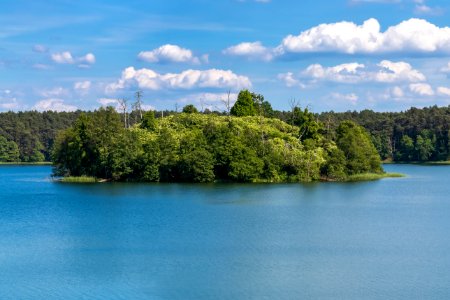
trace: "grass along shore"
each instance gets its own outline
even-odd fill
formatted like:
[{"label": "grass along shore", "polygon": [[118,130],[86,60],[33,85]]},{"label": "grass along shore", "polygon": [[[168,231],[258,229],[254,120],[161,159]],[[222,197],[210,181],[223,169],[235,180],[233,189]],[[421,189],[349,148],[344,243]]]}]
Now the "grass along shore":
[{"label": "grass along shore", "polygon": [[63,177],[56,180],[57,182],[68,183],[92,183],[103,182],[103,181],[94,177],[86,176],[66,176],[68,177]]},{"label": "grass along shore", "polygon": [[0,162],[0,165],[32,165],[30,166],[37,165],[35,166],[44,165],[51,165],[54,163],[50,162]]},{"label": "grass along shore", "polygon": [[357,174],[349,176],[346,181],[350,182],[371,181],[386,178],[396,178],[405,177],[405,175],[400,173],[379,173],[381,174],[375,173],[364,173],[360,174]]}]

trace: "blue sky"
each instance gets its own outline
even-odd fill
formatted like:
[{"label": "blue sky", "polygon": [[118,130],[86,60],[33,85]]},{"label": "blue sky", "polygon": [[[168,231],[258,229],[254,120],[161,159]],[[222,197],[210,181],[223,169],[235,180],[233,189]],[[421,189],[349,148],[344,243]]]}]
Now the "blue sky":
[{"label": "blue sky", "polygon": [[116,99],[126,97],[132,102],[135,91],[142,90],[146,109],[174,109],[191,103],[200,108],[224,110],[223,100],[229,90],[233,101],[241,88],[263,94],[276,109],[287,110],[292,100],[317,112],[371,109],[378,111],[401,111],[413,106],[420,107],[433,105],[446,106],[450,104],[450,5],[448,1],[428,0],[308,0],[300,1],[278,0],[154,0],[150,1],[50,0],[46,1],[4,0],[0,2],[0,111],[39,110],[92,110],[105,105],[116,105]]}]

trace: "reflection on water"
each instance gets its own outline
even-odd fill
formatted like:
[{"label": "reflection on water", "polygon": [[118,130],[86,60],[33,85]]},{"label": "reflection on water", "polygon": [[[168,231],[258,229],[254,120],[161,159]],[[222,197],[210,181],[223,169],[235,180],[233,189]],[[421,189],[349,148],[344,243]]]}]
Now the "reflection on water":
[{"label": "reflection on water", "polygon": [[450,167],[393,165],[385,167],[390,171],[406,173],[408,177],[361,183],[283,184],[216,184],[200,185],[178,184],[62,184],[49,181],[50,167],[0,167],[0,299],[323,299],[425,299],[450,297],[450,239],[447,232],[450,224],[449,183]]}]

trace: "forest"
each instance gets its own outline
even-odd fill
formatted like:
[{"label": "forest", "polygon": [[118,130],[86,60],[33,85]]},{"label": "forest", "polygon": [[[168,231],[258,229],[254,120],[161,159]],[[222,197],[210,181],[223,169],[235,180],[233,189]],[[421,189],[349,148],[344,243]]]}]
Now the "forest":
[{"label": "forest", "polygon": [[[343,121],[350,120],[363,127],[368,131],[371,140],[383,161],[410,162],[448,161],[450,156],[450,107],[430,107],[421,109],[413,108],[403,112],[375,112],[370,110],[341,112],[327,112],[315,114],[296,105],[291,107],[290,111],[281,111],[273,110],[269,102],[264,100],[262,95],[248,92],[247,97],[254,106],[244,105],[225,106],[225,111],[211,111],[207,109],[198,112],[196,107],[192,105],[186,105],[181,112],[175,111],[155,111],[154,115],[157,122],[161,122],[161,116],[166,117],[192,113],[197,113],[211,118],[230,115],[235,117],[244,116],[260,116],[266,119],[278,119],[292,126],[298,128],[300,140],[312,134],[306,130],[312,130],[326,140],[336,141],[337,130]],[[0,162],[36,162],[52,160],[52,150],[58,133],[71,127],[81,115],[91,118],[97,112],[56,112],[50,111],[44,112],[28,111],[26,112],[8,112],[0,113]],[[141,112],[134,110],[127,114],[127,126],[132,128],[141,122]],[[115,116],[120,119],[124,128],[124,111]]]}]

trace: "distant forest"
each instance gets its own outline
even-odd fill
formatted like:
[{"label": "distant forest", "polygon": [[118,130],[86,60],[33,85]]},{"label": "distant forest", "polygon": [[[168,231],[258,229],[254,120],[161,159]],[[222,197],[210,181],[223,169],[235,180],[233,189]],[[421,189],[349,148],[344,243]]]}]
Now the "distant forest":
[{"label": "distant forest", "polygon": [[[318,130],[323,135],[331,139],[336,135],[336,130],[344,120],[351,120],[365,128],[368,132],[382,160],[390,160],[398,162],[415,162],[442,161],[450,159],[450,107],[440,107],[435,106],[421,109],[413,108],[403,112],[376,112],[369,110],[364,110],[360,112],[350,111],[341,113],[333,112],[326,112],[313,115],[319,126]],[[67,112],[55,112],[51,111],[43,112],[29,111],[27,112],[8,112],[0,113],[0,162],[32,162],[51,161],[51,154],[53,145],[58,133],[72,126],[83,111]],[[273,110],[268,102],[260,95],[252,94],[253,97],[260,97],[261,107],[265,117],[279,119],[291,125],[302,127],[302,122],[309,122],[298,117],[298,113],[303,113],[299,107],[293,107],[291,111],[279,111]],[[128,126],[132,126],[140,120],[138,110],[127,114]],[[160,118],[180,113],[179,111],[155,111],[155,118]],[[227,111],[223,112],[206,110],[200,113],[206,114],[227,115]],[[187,111],[193,110],[197,111],[193,105],[188,105],[183,109]],[[95,112],[84,112],[89,115]]]}]

